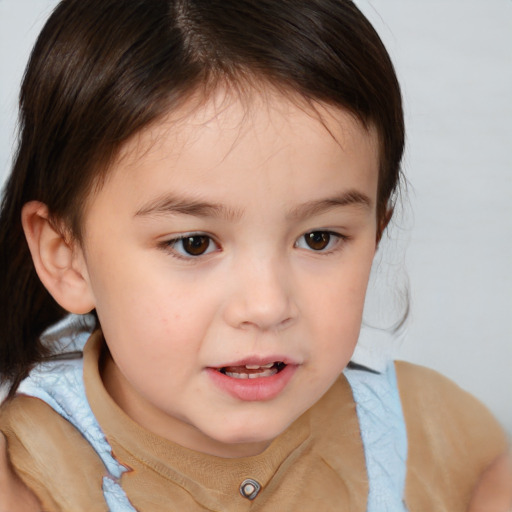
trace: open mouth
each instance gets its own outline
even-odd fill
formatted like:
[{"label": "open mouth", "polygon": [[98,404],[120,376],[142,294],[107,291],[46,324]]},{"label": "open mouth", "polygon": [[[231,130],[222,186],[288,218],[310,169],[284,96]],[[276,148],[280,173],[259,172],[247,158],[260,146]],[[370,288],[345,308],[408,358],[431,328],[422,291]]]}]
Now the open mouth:
[{"label": "open mouth", "polygon": [[[248,402],[263,401],[274,399],[285,389],[300,365],[277,354],[276,355],[264,358],[253,357],[229,363],[224,366],[211,367],[207,368],[207,374],[211,377],[212,381],[220,390],[229,394],[236,399]],[[274,357],[275,361],[271,362]]]},{"label": "open mouth", "polygon": [[282,362],[275,362],[264,365],[253,365],[233,366],[223,367],[217,370],[221,373],[229,377],[237,379],[252,379],[270,377],[282,371],[286,366],[286,364]]}]

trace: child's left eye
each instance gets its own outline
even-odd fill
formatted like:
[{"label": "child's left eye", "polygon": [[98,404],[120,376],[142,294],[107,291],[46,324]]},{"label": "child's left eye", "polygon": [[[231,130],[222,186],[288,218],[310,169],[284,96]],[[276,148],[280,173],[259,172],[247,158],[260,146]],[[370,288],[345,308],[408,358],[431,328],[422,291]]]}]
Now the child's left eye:
[{"label": "child's left eye", "polygon": [[340,234],[329,231],[321,231],[320,230],[306,233],[299,238],[295,244],[295,247],[310,250],[317,252],[328,252],[336,247],[344,237]]},{"label": "child's left eye", "polygon": [[166,249],[170,249],[179,257],[187,258],[203,256],[212,252],[218,249],[217,245],[209,236],[202,234],[193,234],[187,235],[165,242]]}]

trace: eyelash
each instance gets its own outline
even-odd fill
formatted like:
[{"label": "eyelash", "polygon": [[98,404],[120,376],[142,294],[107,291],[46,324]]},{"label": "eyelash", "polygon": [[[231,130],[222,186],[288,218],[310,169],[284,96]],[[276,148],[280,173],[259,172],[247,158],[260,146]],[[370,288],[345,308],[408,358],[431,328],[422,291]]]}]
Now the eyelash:
[{"label": "eyelash", "polygon": [[[195,260],[208,255],[219,250],[219,246],[211,236],[203,233],[189,233],[164,242],[160,245],[175,258],[187,261]],[[326,230],[313,230],[304,234],[294,243],[294,247],[321,254],[331,254],[341,249],[344,241],[348,240],[348,237],[332,231]],[[193,239],[198,243],[209,243],[203,253],[194,254],[186,250],[183,245],[186,240],[192,243]],[[318,242],[321,244],[326,241],[326,246],[316,249],[311,246],[306,237],[310,237],[310,241],[314,243]],[[176,248],[178,244],[181,244],[181,252]],[[304,240],[304,246],[300,246],[300,240]],[[322,239],[318,240],[319,235]]]},{"label": "eyelash", "polygon": [[[203,233],[189,233],[164,242],[162,244],[163,248],[171,254],[175,258],[187,261],[193,260],[210,254],[216,250],[220,250],[218,244],[214,241],[212,237]],[[183,248],[183,244],[186,240],[190,241],[193,239],[201,239],[208,242],[208,246],[204,252],[196,254],[189,252]],[[176,246],[181,243],[182,245],[182,252],[179,252],[176,248]],[[213,244],[213,249],[211,249]]]},{"label": "eyelash", "polygon": [[[341,249],[343,245],[343,242],[348,240],[348,237],[336,232],[327,230],[314,230],[308,232],[303,235],[295,242],[294,247],[321,254],[331,254]],[[318,249],[313,248],[307,241],[307,237],[310,237],[310,241],[317,242],[313,237],[317,237],[321,236],[324,240],[320,240],[320,243],[324,242],[327,236],[326,246]],[[304,243],[309,247],[299,246],[300,240],[304,240]]]}]

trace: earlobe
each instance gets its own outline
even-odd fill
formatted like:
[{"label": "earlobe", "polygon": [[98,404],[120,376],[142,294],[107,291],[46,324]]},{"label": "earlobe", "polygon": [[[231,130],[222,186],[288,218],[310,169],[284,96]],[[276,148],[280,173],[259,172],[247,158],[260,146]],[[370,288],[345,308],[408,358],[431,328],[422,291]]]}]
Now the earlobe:
[{"label": "earlobe", "polygon": [[22,212],[22,225],[31,254],[37,274],[43,284],[59,305],[71,313],[82,314],[90,312],[95,307],[94,300],[90,287],[83,253],[77,242],[73,241],[64,230],[60,229],[51,222],[48,210],[45,204],[37,201],[32,201],[24,205]]}]

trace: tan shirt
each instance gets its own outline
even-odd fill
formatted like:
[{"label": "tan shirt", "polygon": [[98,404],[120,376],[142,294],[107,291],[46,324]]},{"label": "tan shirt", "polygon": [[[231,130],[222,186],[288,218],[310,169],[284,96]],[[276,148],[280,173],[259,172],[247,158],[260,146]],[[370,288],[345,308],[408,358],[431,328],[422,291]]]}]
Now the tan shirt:
[{"label": "tan shirt", "polygon": [[[123,413],[106,392],[99,373],[99,364],[103,343],[100,335],[94,335],[84,350],[84,382],[91,407],[109,442],[117,459],[130,470],[123,475],[121,483],[134,507],[141,512],[170,511],[314,511],[318,506],[322,512],[343,511],[365,512],[368,487],[363,448],[351,388],[342,375],[321,400],[295,422],[260,455],[238,459],[224,459],[192,451],[161,438],[142,428]],[[433,371],[405,363],[397,363],[397,374],[408,432],[409,444],[406,490],[406,502],[411,512],[465,512],[474,485],[479,475],[492,460],[506,449],[505,436],[488,411],[476,400],[449,381]],[[22,478],[39,496],[45,511],[87,512],[108,511],[101,489],[102,478],[107,472],[98,456],[77,430],[42,401],[31,397],[19,396],[3,407],[0,417],[0,428],[8,438],[10,456],[14,466]],[[241,483],[251,477],[263,486],[254,502],[244,498],[239,491]]]}]

